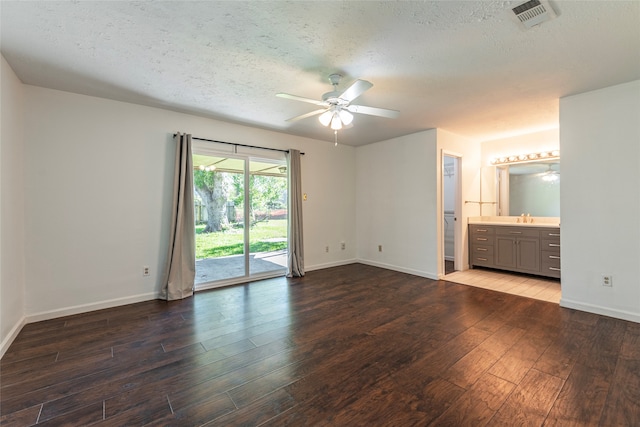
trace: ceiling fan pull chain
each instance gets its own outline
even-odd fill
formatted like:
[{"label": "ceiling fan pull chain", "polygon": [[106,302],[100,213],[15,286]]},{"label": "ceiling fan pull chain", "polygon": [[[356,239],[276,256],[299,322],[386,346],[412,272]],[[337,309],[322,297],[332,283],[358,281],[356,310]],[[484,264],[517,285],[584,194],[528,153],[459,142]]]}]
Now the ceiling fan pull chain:
[{"label": "ceiling fan pull chain", "polygon": [[338,145],[337,136],[337,130],[334,130],[334,142],[335,140],[334,146],[337,146]]}]

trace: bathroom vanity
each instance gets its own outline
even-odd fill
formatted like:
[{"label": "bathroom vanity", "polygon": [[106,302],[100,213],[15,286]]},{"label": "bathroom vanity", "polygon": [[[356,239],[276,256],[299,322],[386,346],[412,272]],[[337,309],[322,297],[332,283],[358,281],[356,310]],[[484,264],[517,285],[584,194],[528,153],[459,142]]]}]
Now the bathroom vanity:
[{"label": "bathroom vanity", "polygon": [[469,262],[471,267],[478,266],[538,275],[556,278],[560,278],[560,229],[559,219],[538,218],[502,217],[476,217],[469,219]]}]

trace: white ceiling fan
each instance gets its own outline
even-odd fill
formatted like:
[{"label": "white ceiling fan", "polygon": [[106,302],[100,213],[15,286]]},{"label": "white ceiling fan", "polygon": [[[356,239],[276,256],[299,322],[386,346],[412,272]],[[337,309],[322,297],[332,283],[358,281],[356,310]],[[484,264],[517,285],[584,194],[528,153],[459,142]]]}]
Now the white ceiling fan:
[{"label": "white ceiling fan", "polygon": [[352,104],[350,103],[374,85],[366,80],[357,80],[343,92],[339,92],[337,88],[342,77],[340,74],[330,74],[329,79],[335,90],[325,93],[322,97],[322,101],[284,93],[279,93],[275,96],[288,99],[310,103],[319,106],[324,107],[289,119],[286,121],[295,121],[318,115],[320,115],[318,119],[325,126],[330,126],[335,131],[339,130],[351,124],[354,116],[350,113],[364,114],[390,118],[398,118],[399,111],[393,110]]}]

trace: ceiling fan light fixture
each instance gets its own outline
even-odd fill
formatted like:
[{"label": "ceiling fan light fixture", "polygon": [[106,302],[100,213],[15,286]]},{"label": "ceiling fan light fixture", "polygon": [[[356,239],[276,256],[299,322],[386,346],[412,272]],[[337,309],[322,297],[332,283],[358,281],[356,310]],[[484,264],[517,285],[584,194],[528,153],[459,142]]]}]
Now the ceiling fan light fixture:
[{"label": "ceiling fan light fixture", "polygon": [[342,123],[347,126],[351,124],[353,120],[353,115],[349,112],[345,110],[340,110],[339,112],[339,116]]},{"label": "ceiling fan light fixture", "polygon": [[552,165],[550,164],[549,163],[548,170],[542,174],[542,180],[546,182],[552,183],[558,181],[560,177],[559,172],[552,169]]},{"label": "ceiling fan light fixture", "polygon": [[331,110],[327,110],[318,117],[318,119],[323,126],[327,126],[331,123],[333,115],[333,113]]},{"label": "ceiling fan light fixture", "polygon": [[335,134],[344,127],[352,124],[354,117],[353,113],[364,114],[389,118],[396,118],[399,113],[398,111],[359,105],[352,105],[351,102],[357,98],[374,85],[366,80],[358,79],[346,89],[340,92],[337,88],[342,76],[338,74],[333,74],[328,77],[334,90],[326,93],[322,96],[322,100],[318,100],[285,93],[277,93],[276,96],[297,101],[301,101],[319,106],[323,108],[288,119],[287,121],[295,121],[314,116],[317,116],[320,123],[326,127],[331,127]]},{"label": "ceiling fan light fixture", "polygon": [[339,130],[342,129],[342,123],[339,115],[336,111],[333,115],[331,122],[331,129],[335,130]]}]

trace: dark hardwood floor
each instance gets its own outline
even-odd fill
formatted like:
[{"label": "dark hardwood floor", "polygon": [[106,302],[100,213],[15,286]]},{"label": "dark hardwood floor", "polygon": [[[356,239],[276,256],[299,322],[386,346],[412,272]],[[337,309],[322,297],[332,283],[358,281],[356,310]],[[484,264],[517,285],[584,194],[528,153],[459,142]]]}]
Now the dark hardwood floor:
[{"label": "dark hardwood floor", "polygon": [[640,324],[561,308],[555,304],[447,282],[431,280],[359,264],[311,272],[299,279],[280,278],[198,293],[192,298],[177,302],[153,301],[26,325],[1,361],[1,426],[55,425],[160,426],[230,425],[309,426],[440,426],[541,426],[640,426]]}]

